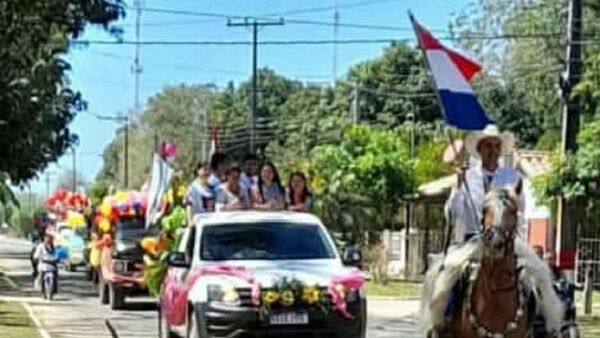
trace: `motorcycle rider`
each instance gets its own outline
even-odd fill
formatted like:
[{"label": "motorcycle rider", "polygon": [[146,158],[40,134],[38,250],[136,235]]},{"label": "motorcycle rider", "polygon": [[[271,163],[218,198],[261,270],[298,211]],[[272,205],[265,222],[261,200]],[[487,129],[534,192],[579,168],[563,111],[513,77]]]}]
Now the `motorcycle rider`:
[{"label": "motorcycle rider", "polygon": [[54,233],[50,231],[46,231],[44,234],[44,240],[37,247],[33,257],[38,263],[38,283],[40,283],[42,293],[45,294],[45,285],[43,277],[46,273],[52,273],[55,283],[53,293],[57,293],[58,272],[56,250],[54,243],[55,238]]}]

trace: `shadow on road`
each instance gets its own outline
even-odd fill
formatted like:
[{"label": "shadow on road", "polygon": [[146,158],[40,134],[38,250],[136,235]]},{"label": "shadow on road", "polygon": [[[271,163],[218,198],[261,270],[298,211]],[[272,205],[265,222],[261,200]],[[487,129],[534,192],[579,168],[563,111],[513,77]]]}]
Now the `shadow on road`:
[{"label": "shadow on road", "polygon": [[156,311],[157,309],[157,304],[155,301],[147,300],[141,300],[134,298],[128,298],[123,310],[128,311],[139,311],[143,312],[152,311]]}]

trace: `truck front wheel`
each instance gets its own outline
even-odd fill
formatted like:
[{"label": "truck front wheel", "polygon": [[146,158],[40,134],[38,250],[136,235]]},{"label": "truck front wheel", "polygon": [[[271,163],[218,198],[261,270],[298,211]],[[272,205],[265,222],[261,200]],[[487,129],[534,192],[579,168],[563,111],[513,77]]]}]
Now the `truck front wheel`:
[{"label": "truck front wheel", "polygon": [[101,305],[105,305],[109,303],[108,286],[103,278],[103,277],[99,270],[97,271],[98,275],[98,286],[99,298]]},{"label": "truck front wheel", "polygon": [[123,288],[110,283],[109,288],[109,301],[111,309],[116,310],[124,309],[123,308],[125,304],[125,296]]}]

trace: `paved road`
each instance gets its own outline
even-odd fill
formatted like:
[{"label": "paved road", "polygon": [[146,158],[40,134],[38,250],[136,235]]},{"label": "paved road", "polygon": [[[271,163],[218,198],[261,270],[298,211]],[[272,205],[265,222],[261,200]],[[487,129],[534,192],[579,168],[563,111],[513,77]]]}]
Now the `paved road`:
[{"label": "paved road", "polygon": [[[31,305],[32,309],[52,338],[112,338],[106,325],[107,322],[114,327],[120,338],[149,337],[157,337],[157,320],[155,303],[151,299],[137,298],[129,300],[127,311],[112,311],[107,307],[99,304],[96,290],[90,282],[86,281],[82,272],[72,273],[61,271],[60,282],[60,291],[54,302],[46,302],[32,289],[28,256],[30,247],[29,242],[0,237],[0,268],[6,272],[22,291],[0,291],[0,296],[18,297]],[[409,338],[418,337],[414,329],[416,302],[382,301],[369,300],[368,338]]]}]

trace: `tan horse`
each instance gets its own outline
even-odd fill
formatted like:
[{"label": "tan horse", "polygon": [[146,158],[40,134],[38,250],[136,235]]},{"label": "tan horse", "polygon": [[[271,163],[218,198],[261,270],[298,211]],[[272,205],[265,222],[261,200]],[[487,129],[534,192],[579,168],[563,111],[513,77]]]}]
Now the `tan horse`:
[{"label": "tan horse", "polygon": [[525,338],[527,333],[527,299],[519,279],[514,247],[514,241],[517,230],[518,217],[517,190],[497,189],[491,191],[486,195],[483,214],[483,256],[480,262],[472,265],[464,299],[462,303],[461,310],[456,312],[453,325],[455,337],[468,338],[494,337],[517,338]]},{"label": "tan horse", "polygon": [[[537,311],[545,317],[548,332],[556,332],[560,325],[562,313],[561,304],[553,290],[549,271],[546,265],[517,238],[518,214],[518,195],[520,191],[520,183],[515,188],[495,189],[486,194],[482,220],[482,234],[478,237],[448,254],[444,261],[433,267],[426,278],[423,289],[421,310],[422,328],[427,337],[450,336],[460,338],[528,338],[529,328],[528,307],[530,299],[535,299],[537,303]],[[453,288],[457,284],[462,286],[461,295],[463,299],[458,301],[458,307],[449,322],[444,318],[444,310]]]}]

